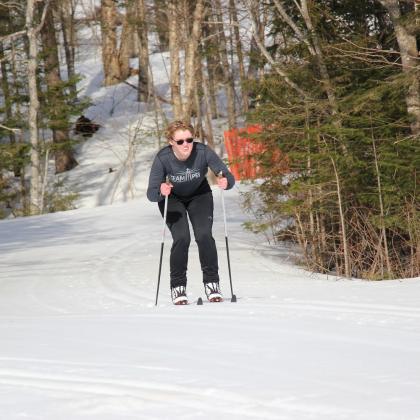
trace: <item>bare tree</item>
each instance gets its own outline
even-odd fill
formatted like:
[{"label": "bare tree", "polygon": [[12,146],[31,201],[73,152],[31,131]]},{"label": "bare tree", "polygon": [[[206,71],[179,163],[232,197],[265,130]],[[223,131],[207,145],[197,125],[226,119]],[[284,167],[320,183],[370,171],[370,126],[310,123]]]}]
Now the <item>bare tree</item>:
[{"label": "bare tree", "polygon": [[[63,44],[66,60],[68,79],[74,78],[76,74],[75,69],[76,34],[74,19],[75,9],[74,0],[63,0],[56,3],[55,9],[60,21],[63,40]],[[70,89],[75,99],[77,96],[77,87],[74,83],[70,85]]]},{"label": "bare tree", "polygon": [[137,30],[139,42],[139,50],[138,54],[139,58],[138,92],[138,100],[146,102],[149,100],[150,91],[149,72],[149,60],[148,37],[148,27],[146,17],[146,7],[145,0],[137,0],[136,15],[137,13]]},{"label": "bare tree", "polygon": [[238,58],[239,75],[241,83],[242,103],[243,111],[246,112],[248,111],[248,96],[247,91],[245,85],[246,81],[246,77],[242,44],[240,36],[238,16],[236,7],[235,0],[229,0],[229,10],[231,21],[231,26],[235,40],[236,50],[237,60]]},{"label": "bare tree", "polygon": [[249,54],[248,77],[252,79],[258,79],[259,71],[263,63],[264,58],[262,56],[267,54],[262,53],[261,49],[261,45],[264,45],[264,29],[261,23],[260,15],[261,1],[259,0],[245,0],[246,7],[248,11],[249,15],[251,19],[253,36],[251,37]]},{"label": "bare tree", "polygon": [[167,0],[153,0],[152,10],[153,16],[154,28],[157,33],[159,42],[159,51],[167,51],[169,47],[169,37],[168,32],[169,24],[167,4]]},{"label": "bare tree", "polygon": [[[400,8],[402,1],[396,0],[379,0],[381,4],[385,7],[389,14],[394,27],[396,37],[400,52],[403,71],[410,80],[406,96],[407,112],[412,116],[413,120],[411,126],[412,134],[416,136],[420,135],[420,97],[419,66],[419,50],[417,46],[416,36],[409,31],[404,22]],[[418,8],[418,4],[413,1],[413,5]]]},{"label": "bare tree", "polygon": [[[4,108],[6,119],[9,120],[11,119],[13,115],[11,94],[9,86],[8,76],[8,72],[6,67],[6,63],[3,44],[4,43],[0,42],[0,63],[1,83],[1,87],[4,97]],[[14,130],[8,130],[9,140],[11,144],[15,144],[16,140]],[[14,167],[15,176],[19,176],[19,167]]]},{"label": "bare tree", "polygon": [[119,49],[118,48],[117,25],[117,12],[116,3],[112,0],[101,0],[101,20],[102,42],[102,56],[104,71],[104,85],[108,86],[119,83],[123,78],[121,70]]},{"label": "bare tree", "polygon": [[220,0],[214,0],[214,10],[219,30],[219,37],[218,35],[219,47],[223,77],[223,83],[226,91],[227,101],[228,123],[229,128],[234,128],[236,125],[235,96],[234,83],[228,59],[227,45],[226,36],[224,30],[223,14]]},{"label": "bare tree", "polygon": [[170,74],[171,96],[173,105],[173,111],[175,119],[179,119],[182,118],[182,106],[181,89],[180,66],[179,49],[178,24],[179,20],[178,5],[176,0],[170,0],[168,5],[169,9],[168,13],[169,17],[169,40],[170,62],[171,65]]},{"label": "bare tree", "polygon": [[[286,84],[299,94],[300,97],[304,99],[308,99],[308,94],[303,90],[292,80],[290,78],[287,72],[281,64],[277,62],[269,52],[264,44],[263,38],[261,36],[261,32],[258,17],[256,12],[256,8],[259,3],[259,0],[245,0],[245,2],[248,12],[250,20],[252,32],[252,38],[255,42],[259,50],[264,57],[267,61],[272,67],[275,72],[283,79]],[[250,71],[249,68],[248,75]]]},{"label": "bare tree", "polygon": [[218,49],[217,36],[217,27],[209,22],[212,18],[212,14],[208,12],[208,18],[204,21],[203,28],[203,32],[204,38],[202,39],[203,49],[205,57],[208,77],[208,97],[212,118],[214,119],[218,117],[218,113],[216,95],[216,86],[219,78],[218,75],[218,71],[220,63],[220,57]]},{"label": "bare tree", "polygon": [[136,56],[137,52],[135,49],[134,41],[137,37],[135,26],[133,19],[136,15],[136,5],[132,0],[126,1],[125,12],[122,16],[122,25],[121,36],[119,41],[118,56],[118,60],[120,68],[120,76],[121,80],[127,79],[130,75],[130,58]]},{"label": "bare tree", "polygon": [[183,119],[190,120],[194,95],[194,91],[196,88],[195,80],[196,74],[196,68],[197,50],[202,29],[202,23],[205,11],[204,0],[197,0],[193,16],[192,30],[187,44],[185,56],[185,91],[182,108]]},{"label": "bare tree", "polygon": [[74,156],[73,151],[69,144],[69,125],[68,118],[63,111],[65,104],[64,94],[62,90],[62,80],[60,74],[60,67],[52,6],[46,11],[46,24],[42,26],[41,34],[45,69],[45,73],[48,91],[48,99],[50,111],[50,118],[49,125],[52,131],[54,146],[55,144],[55,153],[54,151],[56,173],[61,173],[72,169],[78,164]]},{"label": "bare tree", "polygon": [[331,108],[332,115],[338,115],[338,107],[336,97],[331,81],[325,61],[320,42],[318,35],[313,26],[309,11],[308,6],[307,0],[301,0],[301,6],[299,10],[302,15],[311,38],[313,44],[313,48],[309,48],[315,56],[317,61],[319,70],[322,78],[322,84],[329,101]]},{"label": "bare tree", "polygon": [[29,114],[28,119],[31,148],[31,172],[30,195],[30,214],[36,214],[41,207],[40,202],[40,193],[41,189],[40,180],[40,160],[39,149],[38,126],[37,119],[39,108],[39,103],[36,76],[38,51],[37,40],[37,30],[34,19],[35,11],[35,0],[28,0],[26,8],[26,31],[28,42],[28,77],[29,103]]}]

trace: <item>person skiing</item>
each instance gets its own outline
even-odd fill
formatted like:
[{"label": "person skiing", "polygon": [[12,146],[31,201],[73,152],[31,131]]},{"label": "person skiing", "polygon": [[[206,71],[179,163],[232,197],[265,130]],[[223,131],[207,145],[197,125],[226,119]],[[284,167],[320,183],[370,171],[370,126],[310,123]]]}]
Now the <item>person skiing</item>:
[{"label": "person skiing", "polygon": [[217,177],[218,186],[223,189],[231,189],[235,183],[234,177],[214,151],[204,144],[194,141],[194,129],[192,125],[186,122],[178,120],[169,124],[166,130],[166,136],[169,144],[161,149],[155,157],[150,171],[147,197],[152,202],[157,202],[160,212],[164,217],[165,197],[168,196],[167,213],[166,222],[173,239],[170,255],[170,281],[172,302],[177,305],[188,304],[188,299],[186,291],[187,279],[188,252],[190,243],[190,233],[188,219],[191,223],[198,248],[205,292],[207,299],[211,302],[219,302],[223,300],[219,282],[217,249],[212,233],[214,203],[212,191],[206,177],[209,167]]}]

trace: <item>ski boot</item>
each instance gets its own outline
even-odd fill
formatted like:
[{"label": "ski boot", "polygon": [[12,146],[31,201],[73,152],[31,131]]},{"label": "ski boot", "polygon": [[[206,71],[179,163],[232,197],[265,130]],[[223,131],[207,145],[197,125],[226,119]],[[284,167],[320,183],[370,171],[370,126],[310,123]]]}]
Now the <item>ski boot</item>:
[{"label": "ski boot", "polygon": [[171,293],[172,301],[174,305],[184,305],[188,304],[188,299],[186,293],[186,286],[178,286],[174,287],[171,287]]},{"label": "ski boot", "polygon": [[210,282],[208,283],[204,283],[205,293],[209,302],[222,302],[223,298],[222,294],[220,290],[219,282]]}]

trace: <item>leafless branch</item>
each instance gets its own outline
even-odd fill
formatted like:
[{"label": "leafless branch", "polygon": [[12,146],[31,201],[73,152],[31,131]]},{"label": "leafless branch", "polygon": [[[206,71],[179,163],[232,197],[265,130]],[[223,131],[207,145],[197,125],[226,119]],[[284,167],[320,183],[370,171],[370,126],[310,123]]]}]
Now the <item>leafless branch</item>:
[{"label": "leafless branch", "polygon": [[[11,34],[5,35],[0,37],[0,42],[7,41],[11,41],[20,37],[27,34],[27,27],[26,29],[15,32]],[[45,22],[46,14],[51,0],[46,0],[44,8],[42,13],[41,20],[38,26],[34,30],[36,34],[39,33],[43,26]]]},{"label": "leafless branch", "polygon": [[314,49],[308,40],[306,35],[304,34],[290,17],[287,13],[283,6],[283,4],[278,0],[274,0],[274,3],[283,21],[288,24],[291,29],[292,29],[299,40],[307,45],[310,54],[314,56],[316,54]]},{"label": "leafless branch", "polygon": [[285,71],[275,61],[271,55],[268,51],[259,37],[256,23],[253,15],[251,6],[249,0],[246,3],[248,10],[251,22],[252,28],[252,34],[261,52],[277,73],[277,74],[281,76],[285,82],[303,98],[306,99],[310,99],[306,92],[299,88],[299,86],[290,79]]},{"label": "leafless branch", "polygon": [[[173,102],[166,99],[159,95],[154,92],[150,92],[151,97],[155,97],[160,101],[167,104],[173,104]],[[138,86],[136,86],[120,78],[114,76],[114,78],[138,91],[139,90]]]},{"label": "leafless branch", "polygon": [[5,126],[1,124],[0,123],[0,128],[2,128],[6,130],[10,131],[14,133],[18,133],[22,131],[21,130],[20,128],[12,128]]}]

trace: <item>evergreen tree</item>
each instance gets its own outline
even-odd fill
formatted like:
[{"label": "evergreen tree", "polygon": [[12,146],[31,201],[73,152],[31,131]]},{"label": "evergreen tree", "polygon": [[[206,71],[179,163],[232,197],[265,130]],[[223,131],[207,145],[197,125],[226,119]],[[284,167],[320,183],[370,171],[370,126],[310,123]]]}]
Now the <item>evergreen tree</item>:
[{"label": "evergreen tree", "polygon": [[[265,130],[258,136],[267,151],[257,156],[263,171],[264,183],[255,186],[254,192],[260,200],[257,210],[261,220],[253,225],[253,229],[273,228],[277,239],[293,239],[300,245],[306,264],[315,271],[334,271],[341,275],[375,279],[419,275],[419,216],[417,183],[420,151],[418,139],[411,135],[411,117],[407,111],[406,94],[410,79],[395,61],[399,56],[389,45],[395,45],[392,26],[385,10],[375,2],[337,0],[320,3],[311,2],[309,10],[312,27],[308,23],[303,11],[297,11],[294,2],[277,2],[280,7],[273,7],[272,34],[288,32],[289,42],[274,44],[269,53],[276,57],[288,57],[281,64],[289,79],[288,83],[276,74],[269,74],[253,87],[261,98],[261,104],[249,117],[249,121],[261,123]],[[293,86],[298,86],[305,96],[297,95]],[[284,227],[287,215],[288,225]]]}]

